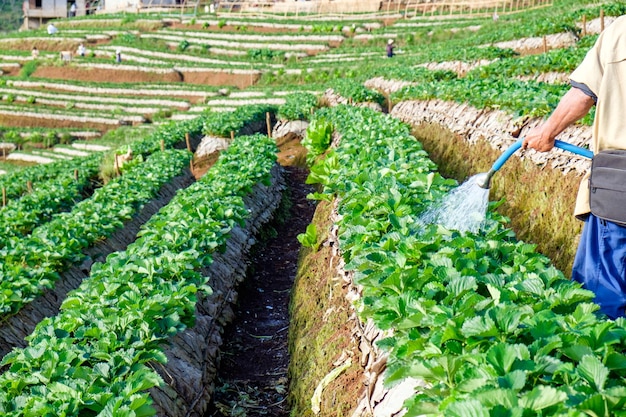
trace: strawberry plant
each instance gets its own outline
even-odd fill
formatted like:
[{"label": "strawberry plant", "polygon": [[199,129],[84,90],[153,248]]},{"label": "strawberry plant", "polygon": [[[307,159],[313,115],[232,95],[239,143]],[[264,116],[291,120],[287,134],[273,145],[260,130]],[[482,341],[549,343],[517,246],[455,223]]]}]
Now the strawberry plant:
[{"label": "strawberry plant", "polygon": [[110,182],[105,186],[96,190],[90,199],[81,201],[69,212],[56,214],[51,221],[35,228],[27,238],[11,238],[4,241],[4,246],[0,251],[3,261],[0,267],[0,314],[5,315],[14,313],[41,293],[44,289],[53,287],[60,271],[66,268],[72,263],[79,262],[85,257],[83,250],[100,239],[109,235],[121,227],[147,202],[154,197],[162,185],[181,172],[191,156],[185,151],[168,151],[156,153],[143,164]]},{"label": "strawberry plant", "polygon": [[393,330],[378,345],[389,352],[385,382],[391,385],[410,376],[427,382],[405,404],[408,416],[431,415],[435,416],[620,415],[626,402],[623,380],[626,363],[626,319],[611,321],[599,315],[591,292],[570,281],[531,245],[517,241],[501,217],[490,211],[483,229],[476,233],[448,230],[440,226],[420,224],[415,218],[455,184],[438,176],[427,156],[401,123],[368,110],[340,106],[319,112],[332,122],[341,138],[338,147],[327,153],[338,163],[325,164],[321,159],[312,168],[312,180],[317,179],[316,166],[325,166],[323,189],[316,197],[337,196],[340,216],[338,236],[347,270],[353,271],[355,283],[361,286],[363,296],[357,307],[363,319],[373,318],[379,328]]},{"label": "strawberry plant", "polygon": [[9,238],[24,236],[31,232],[35,227],[46,222],[56,213],[69,210],[79,201],[83,198],[83,193],[88,190],[92,182],[97,176],[101,155],[97,154],[89,157],[80,159],[76,165],[72,164],[78,175],[77,179],[73,171],[66,170],[50,180],[39,182],[35,185],[33,192],[27,194],[16,200],[10,201],[7,206],[0,208],[0,248]]},{"label": "strawberry plant", "polygon": [[311,122],[307,128],[305,137],[302,142],[307,148],[307,161],[311,163],[320,155],[324,153],[328,148],[330,146],[332,134],[332,125],[327,120],[322,117],[316,117]]},{"label": "strawberry plant", "polygon": [[266,121],[266,112],[276,113],[275,107],[270,105],[251,105],[241,107],[234,111],[230,112],[211,113],[206,115],[202,131],[205,134],[226,137],[230,137],[231,132],[237,134],[249,123]]},{"label": "strawberry plant", "polygon": [[93,264],[90,278],[69,294],[57,316],[43,320],[28,339],[28,347],[16,349],[3,359],[2,364],[7,369],[0,377],[0,412],[6,415],[19,416],[55,414],[76,415],[121,415],[148,416],[156,414],[146,390],[163,382],[153,367],[155,362],[166,362],[162,349],[166,339],[193,324],[197,291],[210,292],[207,280],[198,270],[211,262],[211,254],[224,244],[232,228],[244,221],[248,213],[243,199],[256,183],[267,183],[276,159],[276,144],[271,138],[255,136],[237,138],[202,179],[181,192],[143,227],[136,241],[123,252],[110,255],[104,263]]},{"label": "strawberry plant", "polygon": [[318,99],[314,94],[303,92],[296,92],[288,95],[286,98],[286,102],[278,108],[277,118],[283,120],[308,120],[315,109],[318,108]]}]

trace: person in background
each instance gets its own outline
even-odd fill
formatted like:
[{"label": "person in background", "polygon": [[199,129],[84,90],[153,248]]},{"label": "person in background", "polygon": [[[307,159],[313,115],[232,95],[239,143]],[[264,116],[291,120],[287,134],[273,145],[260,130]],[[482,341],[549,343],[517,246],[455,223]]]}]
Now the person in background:
[{"label": "person in background", "polygon": [[394,56],[394,43],[393,39],[389,39],[386,46],[386,54],[388,58],[390,58]]},{"label": "person in background", "polygon": [[39,56],[39,51],[37,47],[35,46],[33,46],[31,53],[31,55],[33,59],[37,59]]},{"label": "person in background", "polygon": [[86,52],[86,48],[84,47],[83,43],[80,43],[77,50],[77,54],[82,57],[85,57]]},{"label": "person in background", "polygon": [[72,55],[71,51],[61,51],[60,54],[60,59],[64,62],[68,62],[72,60]]},{"label": "person in background", "polygon": [[[626,106],[626,15],[618,18],[600,34],[595,44],[588,52],[583,61],[570,76],[571,87],[561,99],[555,110],[543,124],[530,130],[523,140],[522,148],[532,148],[542,153],[553,149],[555,137],[567,127],[587,114],[595,104],[596,110],[593,125],[592,149],[597,153],[604,150],[626,150],[624,110]],[[626,227],[598,217],[590,212],[589,173],[581,181],[574,212],[575,216],[585,222],[572,269],[572,280],[582,283],[583,287],[594,292],[596,302],[607,316],[613,319],[626,315]]]},{"label": "person in background", "polygon": [[121,49],[118,48],[116,51],[115,55],[115,59],[117,63],[120,63],[122,61],[121,54]]},{"label": "person in background", "polygon": [[52,36],[53,35],[54,35],[59,32],[55,25],[51,22],[48,26],[47,29],[47,33]]},{"label": "person in background", "polygon": [[76,2],[73,2],[70,7],[69,12],[69,17],[75,17],[77,9]]}]

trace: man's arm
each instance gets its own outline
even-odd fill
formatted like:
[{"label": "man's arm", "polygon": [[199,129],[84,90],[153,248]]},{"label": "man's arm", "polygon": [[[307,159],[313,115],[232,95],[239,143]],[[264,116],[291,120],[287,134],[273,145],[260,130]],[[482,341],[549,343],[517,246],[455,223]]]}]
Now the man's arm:
[{"label": "man's arm", "polygon": [[522,149],[531,148],[541,152],[547,152],[553,148],[555,137],[570,125],[586,115],[595,103],[594,99],[578,88],[571,88],[561,99],[555,110],[550,116],[545,123],[530,130],[523,140]]}]

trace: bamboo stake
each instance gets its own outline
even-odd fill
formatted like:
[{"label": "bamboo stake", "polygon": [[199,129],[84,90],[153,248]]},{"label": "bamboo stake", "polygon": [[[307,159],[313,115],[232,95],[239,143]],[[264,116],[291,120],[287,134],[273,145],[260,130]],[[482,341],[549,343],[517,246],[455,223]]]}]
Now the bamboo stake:
[{"label": "bamboo stake", "polygon": [[160,143],[160,148],[162,152],[165,150],[165,145],[164,140],[161,140]]},{"label": "bamboo stake", "polygon": [[544,34],[543,39],[543,52],[546,53],[548,49],[547,40],[546,36]]},{"label": "bamboo stake", "polygon": [[587,30],[586,15],[583,15],[582,18],[582,36],[586,36],[587,34]]},{"label": "bamboo stake", "polygon": [[27,181],[27,189],[29,193],[31,193],[33,189],[32,181],[28,180],[30,181]]},{"label": "bamboo stake", "polygon": [[231,141],[234,141],[235,136],[235,132],[233,131],[230,132]]},{"label": "bamboo stake", "polygon": [[268,112],[266,112],[266,118],[267,132],[267,136],[271,138],[272,137],[271,126],[271,122],[270,113]]},{"label": "bamboo stake", "polygon": [[78,169],[75,169],[74,172],[74,178],[77,182],[79,178],[79,174]]},{"label": "bamboo stake", "polygon": [[185,135],[186,145],[189,152],[192,152],[190,141],[189,135],[188,131]]}]

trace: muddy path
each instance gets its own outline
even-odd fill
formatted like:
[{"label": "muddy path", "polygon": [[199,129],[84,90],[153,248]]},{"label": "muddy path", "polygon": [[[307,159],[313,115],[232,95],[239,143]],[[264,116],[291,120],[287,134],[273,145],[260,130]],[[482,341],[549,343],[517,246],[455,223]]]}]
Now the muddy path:
[{"label": "muddy path", "polygon": [[288,383],[287,370],[289,362],[288,345],[289,311],[288,307],[291,288],[296,275],[300,244],[297,239],[297,235],[304,232],[315,211],[315,202],[305,198],[312,188],[304,183],[309,171],[296,167],[286,167],[285,176],[287,187],[282,211],[267,229],[265,240],[260,242],[253,256],[254,261],[250,267],[248,276],[239,289],[239,300],[235,311],[236,318],[226,330],[224,337],[225,342],[221,349],[221,362],[212,405],[205,417],[239,416],[246,417],[264,416],[287,417],[289,413],[287,394]]}]

